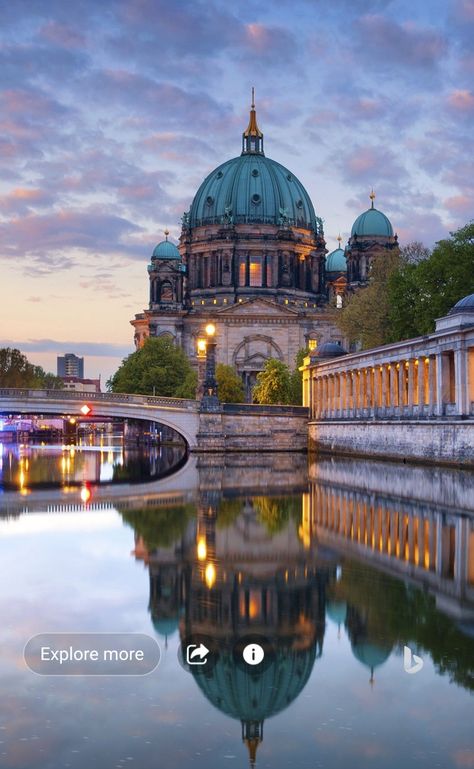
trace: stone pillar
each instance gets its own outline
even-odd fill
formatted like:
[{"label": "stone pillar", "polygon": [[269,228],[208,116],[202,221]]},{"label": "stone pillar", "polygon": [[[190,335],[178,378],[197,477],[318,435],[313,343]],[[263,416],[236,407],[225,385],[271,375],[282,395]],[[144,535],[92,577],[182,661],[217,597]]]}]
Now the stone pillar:
[{"label": "stone pillar", "polygon": [[436,371],[436,355],[429,355],[428,372],[428,402],[429,406],[428,411],[429,415],[434,415],[436,412],[436,399],[437,387],[436,380],[437,382]]},{"label": "stone pillar", "polygon": [[328,388],[327,378],[328,377],[324,376],[322,378],[322,388],[321,411],[321,418],[325,418],[327,415]]},{"label": "stone pillar", "polygon": [[374,418],[379,414],[379,405],[381,401],[381,376],[380,367],[376,364],[374,372]]},{"label": "stone pillar", "polygon": [[420,356],[418,359],[418,367],[417,365],[418,373],[417,391],[418,409],[418,415],[423,415],[424,411],[425,391],[425,367],[424,356]]},{"label": "stone pillar", "polygon": [[387,409],[387,401],[389,394],[389,372],[387,364],[382,364],[382,374],[381,397],[381,403],[383,410],[382,414],[386,415]]},{"label": "stone pillar", "polygon": [[405,405],[405,369],[404,362],[405,361],[401,360],[398,365],[398,399],[400,411],[400,415],[403,414],[403,410]]},{"label": "stone pillar", "polygon": [[373,415],[373,389],[372,370],[369,366],[366,371],[366,375],[367,379],[366,381],[367,393],[367,403],[369,411],[369,415]]},{"label": "stone pillar", "polygon": [[412,415],[413,413],[416,398],[415,395],[415,362],[413,358],[410,358],[408,362],[409,363],[408,370],[408,398],[409,414]]},{"label": "stone pillar", "polygon": [[392,415],[395,415],[395,410],[397,406],[397,371],[395,363],[391,363],[389,372],[390,376],[390,410]]},{"label": "stone pillar", "polygon": [[363,368],[360,372],[360,390],[361,406],[361,410],[364,411],[367,407],[367,369]]},{"label": "stone pillar", "polygon": [[444,380],[443,373],[444,365],[443,356],[441,353],[437,353],[436,356],[436,414],[441,417],[444,413],[444,386],[443,388]]},{"label": "stone pillar", "polygon": [[454,356],[455,376],[455,388],[456,414],[460,416],[467,416],[470,412],[470,402],[468,382],[468,371],[467,366],[468,360],[467,351],[462,342],[460,343],[462,346],[455,350]]}]

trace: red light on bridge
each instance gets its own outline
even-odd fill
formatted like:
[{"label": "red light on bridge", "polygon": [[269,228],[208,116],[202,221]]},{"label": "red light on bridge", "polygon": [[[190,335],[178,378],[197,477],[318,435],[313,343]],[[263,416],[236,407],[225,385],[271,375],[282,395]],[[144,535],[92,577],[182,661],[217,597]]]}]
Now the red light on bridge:
[{"label": "red light on bridge", "polygon": [[84,404],[81,408],[80,410],[83,415],[86,416],[90,414],[92,410],[87,404]]}]

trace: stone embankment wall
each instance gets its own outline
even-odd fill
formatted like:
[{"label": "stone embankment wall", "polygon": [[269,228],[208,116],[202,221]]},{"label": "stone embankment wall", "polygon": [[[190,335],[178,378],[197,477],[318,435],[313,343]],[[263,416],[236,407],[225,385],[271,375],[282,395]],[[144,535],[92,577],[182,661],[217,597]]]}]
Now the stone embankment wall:
[{"label": "stone embankment wall", "polygon": [[197,452],[217,451],[306,451],[308,443],[308,409],[301,407],[241,405],[223,404],[222,410],[216,413],[201,413],[197,441]]},{"label": "stone embankment wall", "polygon": [[313,450],[338,454],[368,455],[386,458],[461,465],[474,465],[474,422],[470,420],[446,420],[426,421],[406,420],[397,422],[366,420],[353,421],[314,421],[309,424],[309,449]]}]

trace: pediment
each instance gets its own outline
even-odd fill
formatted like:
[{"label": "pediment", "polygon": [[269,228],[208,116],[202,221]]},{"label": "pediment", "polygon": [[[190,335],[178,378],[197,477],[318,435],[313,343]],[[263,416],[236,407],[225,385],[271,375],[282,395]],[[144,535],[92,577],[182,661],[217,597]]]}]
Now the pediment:
[{"label": "pediment", "polygon": [[245,317],[251,315],[270,317],[294,316],[298,316],[298,312],[295,310],[267,299],[257,298],[253,299],[248,299],[226,308],[220,309],[216,315],[232,316],[234,317],[241,316]]}]

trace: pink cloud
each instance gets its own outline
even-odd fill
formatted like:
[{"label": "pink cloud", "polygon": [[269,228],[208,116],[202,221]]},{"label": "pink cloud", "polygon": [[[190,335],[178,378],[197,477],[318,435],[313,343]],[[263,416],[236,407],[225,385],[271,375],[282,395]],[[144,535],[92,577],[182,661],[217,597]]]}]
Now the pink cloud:
[{"label": "pink cloud", "polygon": [[461,215],[470,216],[474,210],[474,198],[471,196],[461,194],[444,199],[444,206],[449,210],[455,214]]},{"label": "pink cloud", "polygon": [[472,92],[468,90],[463,90],[455,90],[448,96],[448,105],[454,110],[464,113],[469,113],[474,111],[474,96]]}]

